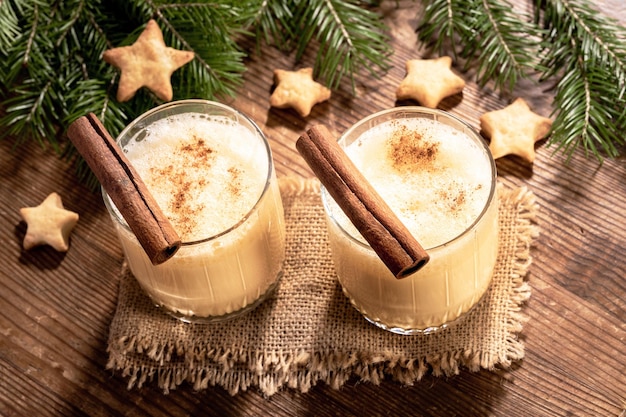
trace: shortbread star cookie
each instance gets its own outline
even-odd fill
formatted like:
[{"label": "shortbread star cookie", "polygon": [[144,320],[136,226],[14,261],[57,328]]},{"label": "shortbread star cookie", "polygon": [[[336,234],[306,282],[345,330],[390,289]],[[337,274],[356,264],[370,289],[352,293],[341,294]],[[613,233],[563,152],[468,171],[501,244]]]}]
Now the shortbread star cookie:
[{"label": "shortbread star cookie", "polygon": [[171,101],[173,97],[171,78],[172,73],[193,59],[195,54],[190,51],[183,51],[172,48],[165,45],[162,32],[155,20],[150,19],[144,30],[133,45],[110,49],[104,52],[103,57],[105,61],[121,70],[121,74],[117,94],[117,100],[121,102],[130,100],[140,87],[148,87],[160,100]]},{"label": "shortbread star cookie", "polygon": [[510,154],[518,155],[530,163],[534,162],[535,156],[535,142],[545,137],[550,131],[552,124],[552,120],[534,113],[522,98],[517,98],[513,103],[503,109],[485,113],[480,118],[481,129],[487,138],[491,140],[489,147],[494,159]]},{"label": "shortbread star cookie", "polygon": [[20,208],[20,213],[22,217],[27,224],[27,231],[23,241],[23,246],[25,250],[42,245],[48,245],[60,252],[66,252],[69,247],[69,237],[79,218],[77,213],[64,209],[61,198],[58,194],[53,192],[39,205],[35,207]]},{"label": "shortbread star cookie", "polygon": [[441,101],[447,97],[461,92],[465,86],[465,81],[451,70],[452,59],[447,56],[434,59],[415,59],[407,61],[406,66],[407,74],[397,89],[396,96],[397,100],[413,99],[419,102],[422,106],[430,108],[436,108]]},{"label": "shortbread star cookie", "polygon": [[280,108],[286,108],[290,107],[296,110],[303,118],[310,114],[312,107],[316,104],[329,99],[331,95],[331,90],[319,83],[313,80],[313,68],[308,68],[303,68],[297,71],[275,70],[274,74],[277,85],[270,98],[270,106]]}]

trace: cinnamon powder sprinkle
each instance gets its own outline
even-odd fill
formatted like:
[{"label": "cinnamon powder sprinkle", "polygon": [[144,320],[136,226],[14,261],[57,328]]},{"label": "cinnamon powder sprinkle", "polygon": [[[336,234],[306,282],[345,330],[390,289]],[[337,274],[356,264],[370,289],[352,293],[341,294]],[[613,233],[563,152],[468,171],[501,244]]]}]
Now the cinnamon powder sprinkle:
[{"label": "cinnamon powder sprinkle", "polygon": [[408,129],[406,126],[399,126],[393,133],[388,146],[388,156],[392,162],[394,168],[399,171],[422,171],[426,169],[430,170],[434,168],[433,164],[437,157],[439,149],[438,143],[429,141],[421,132]]},{"label": "cinnamon powder sprinkle", "polygon": [[456,214],[461,211],[463,206],[467,202],[467,198],[466,191],[462,189],[460,185],[450,184],[449,189],[439,190],[437,194],[439,195],[441,203],[444,204],[446,209],[452,214]]},{"label": "cinnamon powder sprinkle", "polygon": [[156,184],[164,182],[169,182],[176,191],[171,197],[167,204],[167,208],[177,220],[176,227],[181,235],[190,235],[197,226],[197,214],[203,210],[205,206],[201,203],[194,202],[194,196],[198,194],[207,182],[206,178],[199,178],[191,173],[210,165],[214,150],[206,144],[205,140],[194,135],[191,142],[185,142],[174,149],[173,155],[178,161],[177,167],[171,164],[165,167],[151,167],[151,181]]},{"label": "cinnamon powder sprinkle", "polygon": [[231,176],[231,180],[229,183],[228,187],[230,192],[234,195],[239,195],[241,192],[241,179],[240,181],[241,170],[235,167],[231,167],[227,170]]},{"label": "cinnamon powder sprinkle", "polygon": [[[398,126],[394,131],[391,138],[388,143],[388,156],[396,170],[405,174],[421,172],[434,172],[437,170],[445,170],[445,167],[439,166],[435,163],[439,156],[439,142],[429,140],[429,136],[422,132],[410,129],[406,126]],[[467,202],[468,197],[461,184],[451,183],[444,189],[438,190],[437,193],[440,199],[438,203],[441,209],[449,212],[450,214],[455,215],[464,209],[462,208]]]}]

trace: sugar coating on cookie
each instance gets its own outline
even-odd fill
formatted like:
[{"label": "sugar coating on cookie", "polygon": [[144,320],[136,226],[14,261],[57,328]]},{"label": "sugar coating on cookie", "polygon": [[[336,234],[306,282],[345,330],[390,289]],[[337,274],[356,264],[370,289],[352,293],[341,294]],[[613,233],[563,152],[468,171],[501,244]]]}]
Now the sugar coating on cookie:
[{"label": "sugar coating on cookie", "polygon": [[64,209],[61,198],[58,193],[52,192],[39,206],[21,208],[20,213],[22,217],[27,224],[27,231],[23,241],[23,247],[26,250],[42,245],[48,245],[60,252],[66,252],[69,248],[69,238],[72,230],[78,221],[79,217],[77,213]]},{"label": "sugar coating on cookie", "polygon": [[545,137],[551,131],[552,120],[533,112],[523,98],[517,98],[514,102],[502,109],[485,113],[480,118],[481,129],[485,136],[491,140],[489,147],[494,159],[511,154],[517,155],[530,163],[534,162],[535,156],[535,143]]},{"label": "sugar coating on cookie", "polygon": [[274,75],[277,85],[270,98],[270,106],[278,108],[292,108],[298,112],[303,118],[310,114],[311,110],[314,105],[329,99],[331,95],[331,90],[319,83],[313,80],[313,69],[309,67],[294,71],[290,71],[278,69],[274,70]]},{"label": "sugar coating on cookie", "polygon": [[430,108],[436,108],[443,99],[450,96],[461,92],[465,86],[465,81],[451,70],[452,59],[447,56],[434,59],[414,59],[406,62],[406,68],[407,72],[406,76],[396,90],[396,98],[399,100],[412,99],[418,101],[422,106]]},{"label": "sugar coating on cookie", "polygon": [[162,32],[155,20],[151,19],[144,30],[132,45],[109,49],[103,53],[103,60],[121,70],[121,74],[117,94],[117,100],[121,102],[130,100],[141,87],[148,87],[160,100],[171,101],[173,97],[173,91],[171,83],[171,74],[194,58],[194,53],[190,51],[183,51],[172,48],[165,45]]}]

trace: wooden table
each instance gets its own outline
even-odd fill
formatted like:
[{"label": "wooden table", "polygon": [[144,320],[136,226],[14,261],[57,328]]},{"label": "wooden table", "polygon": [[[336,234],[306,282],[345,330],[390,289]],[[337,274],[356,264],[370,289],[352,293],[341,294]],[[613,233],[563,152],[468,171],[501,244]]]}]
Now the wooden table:
[{"label": "wooden table", "polygon": [[[286,389],[268,399],[253,390],[232,397],[219,387],[198,393],[186,385],[166,395],[153,385],[128,391],[126,379],[105,369],[108,331],[116,303],[122,252],[99,194],[90,192],[76,181],[70,168],[50,151],[32,143],[13,151],[11,141],[0,142],[0,408],[0,416],[134,416],[197,415],[278,416],[427,415],[431,416],[474,415],[524,416],[626,416],[626,220],[626,159],[606,160],[602,166],[577,151],[568,165],[564,157],[540,143],[536,162],[530,166],[514,156],[497,160],[500,181],[511,186],[528,186],[536,195],[540,206],[539,225],[543,230],[532,251],[534,259],[528,275],[533,295],[523,311],[530,317],[520,336],[526,345],[526,357],[509,370],[467,372],[448,378],[428,376],[410,388],[387,380],[379,386],[352,381],[339,391],[320,384],[305,394]],[[338,133],[369,113],[396,105],[394,91],[405,74],[404,61],[419,56],[414,29],[418,6],[410,2],[388,2],[384,7],[393,35],[393,68],[380,79],[359,79],[356,97],[347,87],[333,93],[331,100],[314,108],[312,115],[304,120],[293,111],[268,108],[273,68],[294,68],[293,58],[268,47],[250,57],[244,83],[237,98],[227,102],[255,119],[270,140],[279,175],[313,175],[295,150],[295,139],[310,125],[322,122]],[[52,191],[60,193],[67,208],[80,214],[80,220],[73,233],[69,252],[64,255],[46,247],[25,252],[21,247],[26,228],[19,215],[19,207],[36,205]],[[511,98],[478,89],[470,82],[462,98],[449,98],[440,106],[466,119],[476,127],[481,113],[505,106]],[[523,96],[541,114],[549,115],[550,94],[523,84],[512,96]],[[602,2],[609,11],[626,21],[620,1]],[[300,66],[312,64],[311,55]]]}]

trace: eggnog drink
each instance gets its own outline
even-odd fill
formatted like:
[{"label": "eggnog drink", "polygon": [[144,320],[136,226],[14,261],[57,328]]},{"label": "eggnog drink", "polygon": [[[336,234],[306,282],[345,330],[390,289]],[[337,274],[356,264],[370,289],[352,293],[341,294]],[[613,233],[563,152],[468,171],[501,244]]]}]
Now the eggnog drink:
[{"label": "eggnog drink", "polygon": [[162,265],[153,265],[106,195],[105,200],[110,208],[131,271],[142,287],[156,303],[181,318],[217,319],[250,309],[275,285],[282,271],[285,234],[282,205],[268,144],[263,135],[251,121],[231,108],[215,103],[196,100],[188,100],[166,104],[143,115],[121,134],[118,142],[184,243],[177,253]]},{"label": "eggnog drink", "polygon": [[350,158],[430,255],[430,262],[416,273],[404,279],[395,279],[324,189],[323,197],[328,219],[330,242],[338,278],[346,294],[357,309],[369,320],[381,327],[400,333],[428,332],[448,324],[472,308],[482,297],[490,283],[496,261],[498,241],[497,202],[495,196],[495,166],[488,149],[480,137],[466,124],[444,112],[414,107],[403,107],[378,113],[356,124],[341,137],[340,143]]}]

